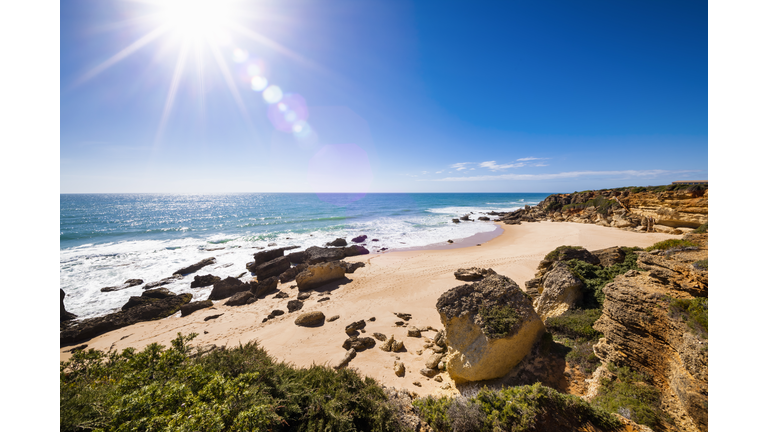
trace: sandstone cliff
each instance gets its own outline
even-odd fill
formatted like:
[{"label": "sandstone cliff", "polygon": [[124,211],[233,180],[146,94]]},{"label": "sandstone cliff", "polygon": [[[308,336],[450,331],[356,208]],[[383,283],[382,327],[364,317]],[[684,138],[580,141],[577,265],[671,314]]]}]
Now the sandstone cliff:
[{"label": "sandstone cliff", "polygon": [[[605,335],[593,349],[603,363],[625,366],[649,375],[654,386],[661,390],[661,402],[664,412],[669,415],[672,424],[667,426],[670,430],[693,431],[707,431],[708,405],[708,349],[706,319],[708,285],[707,266],[707,234],[686,235],[686,239],[698,243],[699,247],[673,251],[639,252],[637,262],[641,271],[631,270],[604,287],[605,300],[602,314],[593,327]],[[703,312],[703,327],[701,316],[698,322],[686,307],[696,304]]]},{"label": "sandstone cliff", "polygon": [[500,221],[509,224],[546,220],[590,223],[629,230],[648,232],[663,232],[677,234],[682,234],[687,230],[694,229],[708,222],[708,190],[705,186],[664,186],[649,188],[625,188],[578,192],[570,194],[552,194],[536,206],[530,206],[508,213],[497,213]]}]

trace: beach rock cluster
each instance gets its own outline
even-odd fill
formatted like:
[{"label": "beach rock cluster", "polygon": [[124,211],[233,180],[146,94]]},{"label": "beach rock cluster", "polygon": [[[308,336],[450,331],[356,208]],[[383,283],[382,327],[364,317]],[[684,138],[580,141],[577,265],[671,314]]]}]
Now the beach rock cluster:
[{"label": "beach rock cluster", "polygon": [[457,383],[485,380],[503,376],[525,357],[544,331],[544,324],[535,312],[531,303],[516,283],[506,276],[498,275],[491,275],[478,282],[454,287],[439,297],[437,307],[445,332],[446,343],[448,347],[445,363],[449,374]]},{"label": "beach rock cluster", "polygon": [[485,269],[477,267],[473,267],[471,268],[461,268],[454,272],[454,275],[456,279],[464,281],[477,281],[482,279],[497,272],[489,268]]},{"label": "beach rock cluster", "polygon": [[695,185],[683,189],[673,186],[654,188],[627,188],[577,192],[570,194],[553,194],[535,206],[526,206],[513,212],[499,212],[497,220],[507,224],[518,224],[522,222],[553,221],[588,223],[640,232],[658,232],[674,234],[683,234],[685,230],[694,229],[708,222],[708,187],[699,185]]},{"label": "beach rock cluster", "polygon": [[88,319],[75,323],[60,332],[60,345],[64,346],[87,340],[104,333],[143,321],[153,320],[167,317],[177,312],[184,305],[191,301],[192,295],[188,293],[177,295],[163,288],[145,291],[141,296],[135,296],[130,298],[120,311],[108,314],[104,316]]}]

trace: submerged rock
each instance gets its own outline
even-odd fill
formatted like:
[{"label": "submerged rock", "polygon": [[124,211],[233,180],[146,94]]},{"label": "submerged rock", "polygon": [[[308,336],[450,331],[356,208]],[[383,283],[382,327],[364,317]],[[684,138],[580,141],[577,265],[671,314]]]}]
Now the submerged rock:
[{"label": "submerged rock", "polygon": [[213,257],[209,257],[194,264],[190,266],[181,269],[174,272],[174,275],[184,275],[195,272],[208,265],[214,264],[217,260]]},{"label": "submerged rock", "polygon": [[190,287],[193,288],[203,287],[212,285],[215,283],[220,281],[221,279],[220,277],[209,274],[201,276],[199,275],[194,276],[193,282],[191,282]]},{"label": "submerged rock", "polygon": [[121,285],[109,287],[104,287],[99,290],[102,292],[111,292],[123,290],[144,283],[143,279],[130,279],[126,281]]}]

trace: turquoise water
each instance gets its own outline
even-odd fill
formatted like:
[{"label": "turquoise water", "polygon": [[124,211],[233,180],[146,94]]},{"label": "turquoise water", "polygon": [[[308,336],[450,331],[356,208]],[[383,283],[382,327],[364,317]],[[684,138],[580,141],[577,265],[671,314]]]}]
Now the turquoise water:
[{"label": "turquoise water", "polygon": [[[364,244],[371,252],[443,244],[449,239],[457,240],[496,229],[493,224],[480,222],[453,224],[450,219],[473,212],[473,219],[488,211],[510,211],[540,202],[549,194],[510,193],[505,194],[243,194],[190,195],[184,194],[61,194],[60,199],[60,286],[67,294],[65,301],[67,309],[83,318],[105,314],[118,308],[132,295],[141,295],[141,286],[110,293],[101,293],[99,288],[121,284],[128,279],[138,278],[151,282],[167,277],[180,268],[211,256],[216,257],[217,263],[202,270],[200,274],[212,274],[223,277],[240,275],[258,248],[295,245],[302,249],[312,246],[320,246],[339,237],[350,239],[364,233],[370,240]],[[190,288],[191,275],[166,287],[175,293],[191,292],[195,300],[207,298],[211,288]]]}]

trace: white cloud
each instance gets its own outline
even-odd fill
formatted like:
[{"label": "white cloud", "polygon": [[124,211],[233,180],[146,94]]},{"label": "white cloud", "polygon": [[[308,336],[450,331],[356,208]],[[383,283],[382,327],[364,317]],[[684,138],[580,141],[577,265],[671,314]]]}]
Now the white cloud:
[{"label": "white cloud", "polygon": [[545,160],[549,158],[541,158],[531,157],[527,157],[525,158],[520,158],[516,160],[519,161],[524,161],[541,160]]},{"label": "white cloud", "polygon": [[451,168],[453,168],[459,171],[467,169],[466,166],[467,165],[472,163],[470,162],[465,162],[463,163],[458,163],[451,165]]},{"label": "white cloud", "polygon": [[689,173],[699,171],[684,170],[680,171],[660,170],[626,170],[622,171],[577,171],[546,174],[514,174],[486,175],[467,177],[450,177],[439,179],[433,181],[481,181],[504,180],[548,180],[566,178],[575,178],[589,176],[625,176],[629,178],[639,177],[646,178],[651,178],[663,175]]},{"label": "white cloud", "polygon": [[496,161],[488,161],[480,163],[480,167],[488,168],[493,171],[502,170],[510,168],[518,168],[526,165],[523,163],[516,163],[501,165],[496,164]]}]

